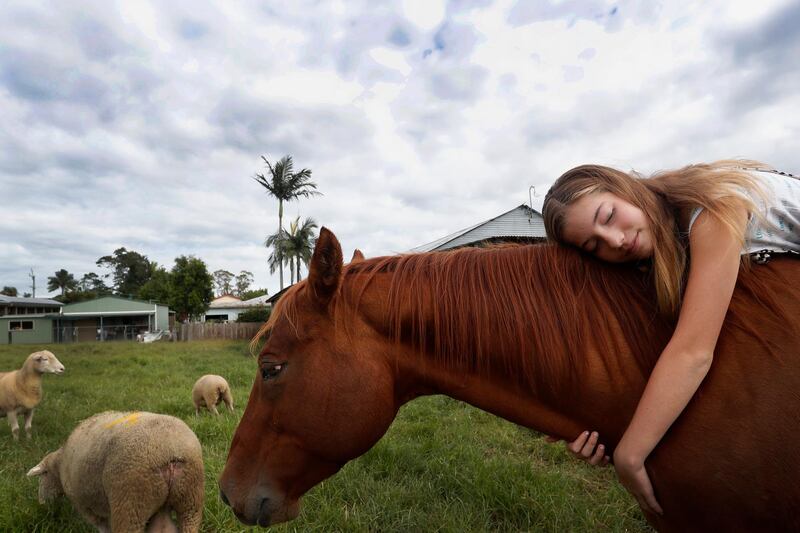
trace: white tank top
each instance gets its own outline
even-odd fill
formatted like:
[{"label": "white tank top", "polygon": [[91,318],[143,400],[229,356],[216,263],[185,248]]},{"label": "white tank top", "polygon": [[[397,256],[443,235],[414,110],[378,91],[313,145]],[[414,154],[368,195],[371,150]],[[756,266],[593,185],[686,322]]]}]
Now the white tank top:
[{"label": "white tank top", "polygon": [[[770,250],[778,252],[794,251],[800,253],[800,179],[789,174],[774,171],[750,169],[745,169],[761,183],[768,198],[766,205],[758,198],[754,199],[763,210],[765,217],[771,224],[766,224],[755,217],[751,217],[746,234],[746,242],[741,254],[746,254],[764,250]],[[689,225],[689,232],[702,209],[697,207],[692,213]]]}]

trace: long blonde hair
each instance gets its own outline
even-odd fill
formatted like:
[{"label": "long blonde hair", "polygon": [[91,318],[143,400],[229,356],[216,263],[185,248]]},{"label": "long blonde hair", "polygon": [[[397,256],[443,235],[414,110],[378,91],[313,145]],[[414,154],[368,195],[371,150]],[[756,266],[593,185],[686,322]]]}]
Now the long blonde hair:
[{"label": "long blonde hair", "polygon": [[[596,165],[584,165],[573,168],[558,178],[546,195],[543,206],[544,223],[548,238],[565,245],[563,234],[567,207],[580,198],[593,192],[609,192],[641,209],[650,224],[653,240],[652,274],[658,300],[658,308],[663,315],[674,318],[679,312],[687,263],[685,235],[678,226],[679,213],[696,208],[701,208],[720,221],[733,237],[744,246],[746,228],[750,216],[764,217],[752,198],[765,199],[765,193],[757,181],[743,169],[771,169],[758,161],[744,160],[722,160],[711,163],[690,165],[676,170],[659,172],[647,179],[635,172],[627,173],[608,167]],[[747,211],[749,217],[741,218],[742,211]]]}]

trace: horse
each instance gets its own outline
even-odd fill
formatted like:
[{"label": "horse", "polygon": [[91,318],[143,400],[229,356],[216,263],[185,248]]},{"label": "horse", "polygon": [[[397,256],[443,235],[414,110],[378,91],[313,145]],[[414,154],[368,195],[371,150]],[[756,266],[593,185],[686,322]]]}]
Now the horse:
[{"label": "horse", "polygon": [[[306,277],[287,291],[260,332],[268,337],[258,355],[258,370],[245,412],[235,432],[219,483],[221,498],[244,524],[267,526],[296,518],[303,494],[373,446],[383,436],[403,404],[422,395],[443,394],[545,434],[571,440],[585,429],[599,430],[611,455],[631,418],[652,369],[675,325],[658,314],[650,276],[629,265],[606,264],[573,250],[549,244],[495,246],[357,260],[345,265],[336,235],[322,227]],[[791,259],[773,259],[768,265],[743,265],[709,373],[688,406],[645,462],[664,515],[644,514],[658,531],[800,531],[800,454],[797,450],[800,404],[800,329],[792,319],[800,314],[800,264]]]}]

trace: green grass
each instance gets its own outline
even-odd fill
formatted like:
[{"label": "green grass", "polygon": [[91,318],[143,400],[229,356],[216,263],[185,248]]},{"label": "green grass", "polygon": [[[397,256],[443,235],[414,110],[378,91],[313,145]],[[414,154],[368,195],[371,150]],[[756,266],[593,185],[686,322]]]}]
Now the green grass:
[{"label": "green grass", "polygon": [[[369,453],[345,466],[340,473],[313,489],[304,499],[301,516],[290,524],[272,528],[277,531],[576,531],[650,531],[636,504],[615,480],[611,468],[591,468],[570,457],[561,445],[547,444],[541,436],[444,396],[418,399],[404,407],[386,435]],[[33,440],[13,442],[7,423],[0,422],[0,532],[92,532],[64,498],[47,507],[37,503],[37,482],[24,476],[45,454],[59,447],[80,420],[103,410],[143,410],[170,414],[186,421],[202,442],[206,472],[206,492],[203,531],[247,531],[219,499],[217,484],[236,425],[243,412],[255,374],[255,363],[243,341],[209,341],[188,343],[90,343],[42,346],[0,346],[0,370],[16,369],[31,351],[44,348],[52,350],[66,367],[65,375],[44,377],[44,397],[33,418]],[[220,373],[230,382],[236,405],[235,414],[195,417],[190,395],[193,382],[204,373]]]}]

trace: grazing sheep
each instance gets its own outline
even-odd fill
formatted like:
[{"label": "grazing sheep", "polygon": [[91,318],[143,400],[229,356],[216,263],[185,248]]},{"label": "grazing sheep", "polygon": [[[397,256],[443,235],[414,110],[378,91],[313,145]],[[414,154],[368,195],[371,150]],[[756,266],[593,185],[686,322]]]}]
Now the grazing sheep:
[{"label": "grazing sheep", "polygon": [[40,476],[39,501],[44,503],[62,494],[66,495],[78,512],[101,532],[134,532],[177,531],[169,513],[175,511],[181,532],[198,532],[202,520],[204,489],[204,471],[201,446],[193,431],[180,419],[170,416],[145,412],[118,412],[108,411],[86,419],[78,425],[61,448],[49,454],[28,472],[28,476]]},{"label": "grazing sheep", "polygon": [[228,410],[233,411],[233,400],[228,383],[224,378],[218,375],[204,375],[197,380],[192,389],[192,397],[196,414],[199,414],[200,407],[205,406],[216,415],[220,414],[215,406],[223,402],[227,405]]},{"label": "grazing sheep", "polygon": [[28,356],[21,369],[8,372],[0,372],[0,417],[7,415],[14,439],[18,441],[19,429],[17,414],[25,414],[25,429],[27,438],[31,438],[31,428],[34,409],[42,399],[42,375],[46,373],[62,374],[65,368],[51,351],[40,351],[32,353]]}]

